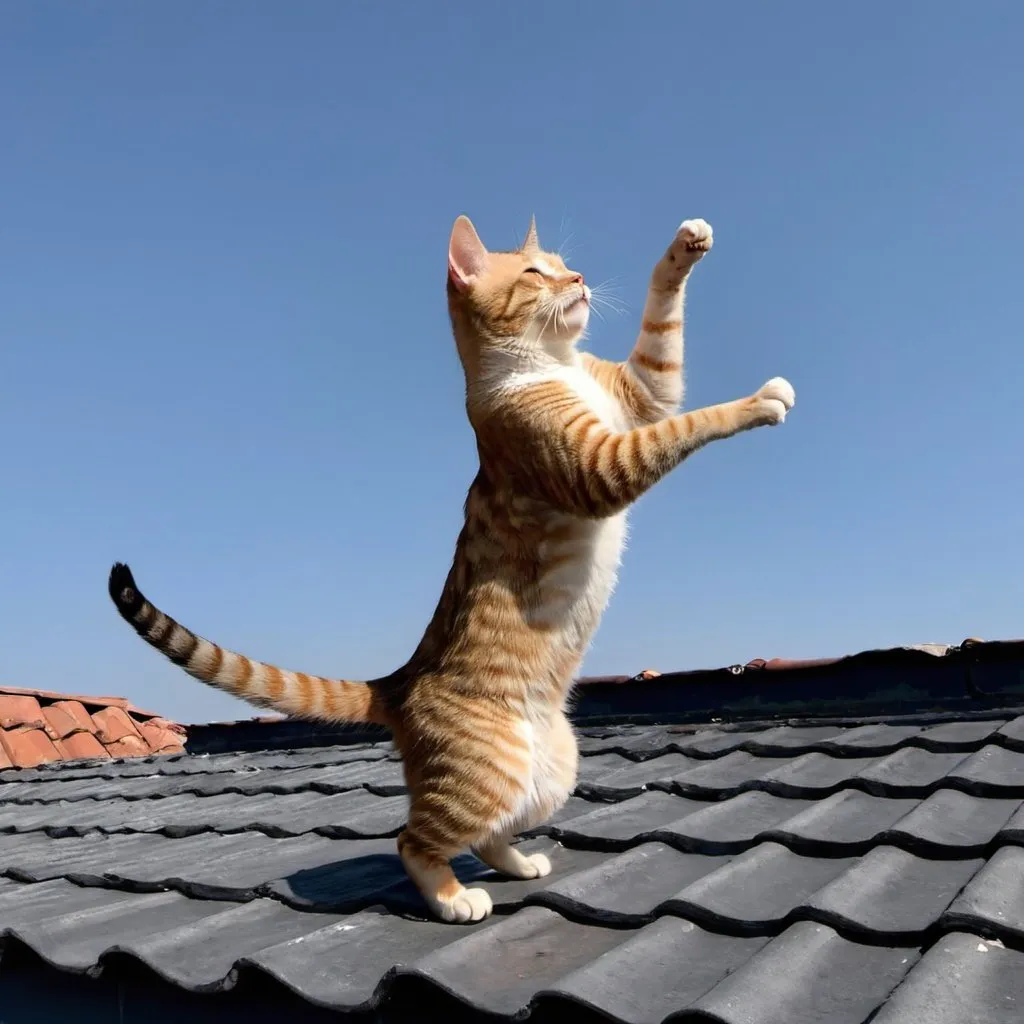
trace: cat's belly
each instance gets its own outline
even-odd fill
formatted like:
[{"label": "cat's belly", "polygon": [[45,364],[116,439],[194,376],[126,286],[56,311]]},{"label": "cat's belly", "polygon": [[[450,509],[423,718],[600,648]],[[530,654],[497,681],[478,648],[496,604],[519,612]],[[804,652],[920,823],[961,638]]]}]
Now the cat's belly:
[{"label": "cat's belly", "polygon": [[626,512],[606,519],[571,521],[567,536],[542,548],[540,596],[535,612],[536,620],[554,628],[564,649],[582,656],[591,640],[614,590],[627,534]]},{"label": "cat's belly", "polygon": [[521,780],[522,788],[513,805],[493,826],[493,835],[507,838],[543,823],[565,804],[575,787],[578,768],[578,745],[570,723],[562,710],[538,709],[536,715],[525,707],[523,718],[515,725],[518,738],[528,751],[527,770]]}]

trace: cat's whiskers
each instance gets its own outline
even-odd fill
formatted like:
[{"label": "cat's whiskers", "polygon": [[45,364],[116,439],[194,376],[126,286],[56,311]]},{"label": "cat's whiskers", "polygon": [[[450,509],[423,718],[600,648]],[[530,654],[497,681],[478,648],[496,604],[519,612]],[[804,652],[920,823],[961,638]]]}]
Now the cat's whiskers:
[{"label": "cat's whiskers", "polygon": [[617,296],[612,293],[610,281],[605,281],[591,287],[591,298],[593,303],[600,305],[620,315],[628,312],[628,305]]},{"label": "cat's whiskers", "polygon": [[569,236],[567,237],[555,251],[564,262],[568,262],[571,257],[574,250],[569,246],[574,236],[575,232],[570,232]]}]

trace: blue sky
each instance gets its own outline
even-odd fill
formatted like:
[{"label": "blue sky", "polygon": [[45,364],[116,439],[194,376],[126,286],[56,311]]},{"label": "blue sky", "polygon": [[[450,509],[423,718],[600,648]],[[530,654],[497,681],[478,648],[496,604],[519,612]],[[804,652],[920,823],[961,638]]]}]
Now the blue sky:
[{"label": "blue sky", "polygon": [[748,434],[703,450],[639,503],[618,590],[584,668],[591,673],[718,666],[760,656],[813,657],[891,644],[1020,636],[1024,589],[1021,240],[1024,223],[1021,36],[1024,8],[1014,3],[551,4],[539,7],[472,3],[68,2],[41,1],[0,7],[0,188],[0,426],[4,468],[0,680],[7,684],[118,695],[187,722],[249,715],[248,707],[193,682],[146,647],[119,620],[104,591],[110,562],[127,560],[150,597],[205,636],[283,666],[362,679],[387,672],[409,656],[431,614],[447,571],[476,457],[444,303],[445,247],[453,218],[466,211],[492,247],[512,246],[535,211],[543,244],[563,245],[590,283],[610,280],[627,313],[594,323],[590,348],[620,358],[631,348],[650,268],[684,217],[711,221],[717,246],[693,276],[688,302],[688,406],[740,397],[778,373],[796,385],[798,405],[782,428]]}]

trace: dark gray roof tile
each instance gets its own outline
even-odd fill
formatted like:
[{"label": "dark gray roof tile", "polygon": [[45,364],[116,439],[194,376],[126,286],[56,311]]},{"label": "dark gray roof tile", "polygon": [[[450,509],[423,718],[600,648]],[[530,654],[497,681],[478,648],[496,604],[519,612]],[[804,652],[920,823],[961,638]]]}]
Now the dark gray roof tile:
[{"label": "dark gray roof tile", "polygon": [[838,757],[820,752],[809,752],[790,759],[782,759],[778,762],[761,760],[766,769],[757,780],[764,789],[777,795],[804,798],[823,797],[859,777],[861,771],[875,763],[874,758]]},{"label": "dark gray roof tile", "polygon": [[670,752],[674,749],[673,738],[663,727],[653,728],[626,728],[604,730],[582,730],[582,734],[579,738],[579,747],[581,754],[588,758],[601,753],[616,753],[634,760],[640,760]]},{"label": "dark gray roof tile", "polygon": [[719,756],[740,748],[745,744],[761,735],[765,730],[746,731],[748,732],[707,729],[688,735],[681,734],[673,740],[673,747],[682,753],[692,756]]},{"label": "dark gray roof tile", "polygon": [[[670,902],[691,883],[728,863],[729,857],[682,853],[662,843],[650,842],[613,856],[603,856],[591,867],[550,883],[534,895],[533,900],[579,918],[620,925],[637,926],[651,921],[656,911]],[[563,856],[560,850],[556,863]]]},{"label": "dark gray roof tile", "polygon": [[[468,853],[454,864],[459,876],[489,889],[497,914],[480,925],[459,927],[433,922],[397,860],[394,838],[407,816],[400,764],[385,743],[157,759],[0,773],[0,931],[68,970],[91,971],[112,951],[134,957],[177,985],[201,992],[229,988],[241,970],[267,973],[308,1000],[337,1009],[380,1007],[405,984],[422,993],[442,988],[464,1005],[507,1017],[567,1001],[614,1020],[660,1022],[667,1017],[724,1024],[860,1022],[921,992],[945,933],[959,928],[1024,951],[1024,727],[1004,716],[995,720],[733,728],[614,726],[584,736],[578,792],[522,848],[551,855],[552,875],[528,881],[501,879]],[[988,979],[1001,993],[982,993],[989,1011],[1013,986],[999,970]],[[978,971],[977,956],[956,968]]]},{"label": "dark gray roof tile", "polygon": [[216,991],[233,986],[241,962],[249,955],[291,941],[301,942],[310,933],[343,926],[352,918],[340,915],[298,913],[272,900],[258,899],[242,904],[225,902],[206,904],[212,912],[200,920],[181,923],[161,922],[161,929],[118,944],[128,953],[154,969],[160,976],[190,991]]},{"label": "dark gray roof tile", "polygon": [[776,843],[761,843],[710,872],[704,874],[675,896],[672,901],[674,911],[705,925],[732,932],[768,934],[777,931],[795,909],[820,889],[856,863],[855,859],[803,857]]},{"label": "dark gray roof tile", "polygon": [[938,750],[976,750],[982,743],[995,734],[1006,724],[1006,720],[984,720],[982,721],[957,721],[943,723],[926,728],[918,735],[917,742],[927,748]]},{"label": "dark gray roof tile", "polygon": [[1024,803],[1015,806],[1009,818],[1002,826],[999,831],[1000,839],[1007,842],[1024,845]]},{"label": "dark gray roof tile", "polygon": [[767,836],[792,847],[826,856],[848,855],[866,851],[871,843],[917,806],[917,801],[875,797],[854,789],[845,789],[819,801],[808,801],[792,815],[767,831]]},{"label": "dark gray roof tile", "polygon": [[957,932],[942,936],[928,951],[872,1019],[872,1024],[1013,1024],[1024,1017],[1024,953],[988,941],[976,935]]},{"label": "dark gray roof tile", "polygon": [[1017,847],[1004,847],[995,851],[990,859],[974,876],[953,902],[945,916],[945,925],[967,931],[979,931],[1024,945],[1024,850]]},{"label": "dark gray roof tile", "polygon": [[930,796],[915,806],[904,818],[894,825],[887,840],[912,850],[938,856],[954,855],[964,857],[975,857],[983,855],[987,846],[996,836],[1019,805],[1019,801],[986,799],[972,796],[954,789],[938,789]]},{"label": "dark gray roof tile", "polygon": [[765,776],[785,769],[794,763],[795,758],[789,756],[779,757],[761,757],[744,750],[735,750],[719,758],[703,761],[676,774],[672,780],[672,788],[684,796],[711,797],[739,792],[757,782],[762,782]]},{"label": "dark gray roof tile", "polygon": [[1024,799],[1024,755],[992,744],[987,746],[965,758],[950,774],[952,780],[962,781],[967,790],[978,795]]},{"label": "dark gray roof tile", "polygon": [[342,764],[354,761],[371,761],[393,756],[393,745],[389,743],[358,744],[259,752],[188,755],[159,755],[121,760],[99,760],[88,762],[77,762],[72,765],[56,764],[11,773],[11,782],[36,784],[57,781],[62,782],[87,779],[117,780],[158,775],[168,776],[268,770],[276,771],[306,767]]},{"label": "dark gray roof tile", "polygon": [[927,860],[892,846],[878,846],[853,863],[809,899],[807,905],[819,919],[846,933],[853,932],[876,941],[880,935],[895,944],[909,944],[922,941],[927,931],[934,926],[959,891],[984,864],[984,860]]},{"label": "dark gray roof tile", "polygon": [[961,752],[943,753],[930,752],[916,747],[905,747],[877,759],[860,769],[856,776],[867,791],[876,795],[895,797],[925,796],[970,755]]},{"label": "dark gray roof tile", "polygon": [[[7,873],[24,881],[33,882],[64,878],[86,885],[104,885],[107,873],[125,863],[140,862],[146,865],[153,856],[159,857],[161,849],[173,850],[179,864],[185,851],[179,846],[167,847],[168,841],[161,836],[149,834],[109,835],[94,831],[85,835],[53,839],[40,832],[31,832],[0,837],[0,857]],[[138,885],[149,884],[144,878]]]},{"label": "dark gray roof tile", "polygon": [[863,945],[848,941],[827,926],[801,921],[773,940],[694,1004],[694,1008],[728,1024],[862,1024],[904,978],[920,956],[915,950]]},{"label": "dark gray roof tile", "polygon": [[393,969],[405,970],[438,947],[464,937],[468,933],[479,934],[494,926],[502,918],[492,917],[470,930],[430,921],[412,922],[376,909],[368,909],[318,927],[320,916],[300,915],[310,922],[310,931],[275,942],[269,932],[266,947],[240,957],[240,965],[258,968],[314,1004],[340,1010],[358,1010],[375,1004],[377,995],[387,990],[381,979]]},{"label": "dark gray roof tile", "polygon": [[547,992],[591,1008],[611,1019],[631,1024],[649,1024],[659,1022],[692,1006],[729,974],[746,964],[769,940],[765,937],[738,937],[706,931],[689,921],[673,917],[666,917],[636,931],[627,933],[624,941],[550,985]]},{"label": "dark gray roof tile", "polygon": [[227,793],[207,797],[185,794],[164,799],[130,801],[120,800],[59,802],[51,804],[0,805],[0,830],[21,832],[44,829],[61,834],[82,834],[94,828],[106,832],[158,832],[178,838],[203,832],[262,831],[274,836],[294,836],[316,831],[326,835],[359,838],[395,835],[404,822],[408,804],[403,797],[381,797],[361,789],[330,796],[312,791],[284,795],[265,793],[251,795]]},{"label": "dark gray roof tile", "polygon": [[84,972],[95,968],[104,954],[116,949],[130,948],[131,944],[182,926],[194,926],[220,912],[222,905],[216,902],[188,899],[174,892],[140,894],[93,888],[81,888],[59,880],[0,891],[0,927],[4,934],[14,935],[50,963],[75,972]]},{"label": "dark gray roof tile", "polygon": [[[116,847],[110,853],[104,879],[130,887],[161,886],[175,888],[194,898],[246,901],[253,898],[274,880],[330,864],[344,871],[348,862],[395,850],[392,840],[364,840],[341,844],[316,835],[276,839],[258,832],[241,832],[224,835],[199,835],[178,839],[154,837],[158,843],[123,857]],[[118,842],[136,837],[116,836],[110,838]]]},{"label": "dark gray roof tile", "polygon": [[883,756],[896,750],[903,744],[914,739],[922,732],[923,726],[914,724],[898,725],[882,723],[873,723],[846,729],[835,736],[822,742],[821,746],[825,752],[846,756]]},{"label": "dark gray roof tile", "polygon": [[741,852],[759,838],[769,833],[774,827],[807,810],[807,801],[782,798],[763,792],[751,791],[718,803],[706,803],[687,815],[664,825],[653,832],[651,838],[665,837],[665,841],[701,852],[722,854]]},{"label": "dark gray roof tile", "polygon": [[533,907],[499,920],[486,929],[470,930],[446,943],[405,969],[425,977],[463,1000],[490,1013],[512,1015],[529,1007],[536,994],[551,988],[581,967],[592,962],[627,939],[630,934],[621,930],[576,924],[545,908]]},{"label": "dark gray roof tile", "polygon": [[801,752],[836,739],[843,734],[844,730],[841,726],[780,726],[754,735],[745,742],[744,750],[768,756],[778,756],[797,751]]},{"label": "dark gray roof tile", "polygon": [[1009,721],[1001,727],[997,734],[993,738],[993,740],[1018,751],[1024,750],[1024,714]]},{"label": "dark gray roof tile", "polygon": [[579,845],[583,843],[595,843],[606,849],[621,849],[635,845],[637,841],[649,838],[665,826],[708,806],[707,802],[688,800],[659,791],[654,791],[614,804],[589,804],[589,809],[579,815],[564,819],[551,831],[553,835]]},{"label": "dark gray roof tile", "polygon": [[[639,763],[627,760],[616,755],[606,755],[619,759],[610,769],[595,773],[587,763],[590,759],[585,760],[578,784],[578,793],[599,798],[621,799],[636,795],[651,787],[668,788],[674,776],[687,771],[703,763],[673,752]],[[606,761],[601,768],[609,767]]]}]

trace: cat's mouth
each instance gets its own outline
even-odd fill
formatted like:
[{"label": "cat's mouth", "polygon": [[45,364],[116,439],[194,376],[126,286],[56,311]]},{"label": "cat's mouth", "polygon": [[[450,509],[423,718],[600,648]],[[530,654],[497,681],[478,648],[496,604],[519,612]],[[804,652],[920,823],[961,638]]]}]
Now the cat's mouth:
[{"label": "cat's mouth", "polygon": [[584,286],[583,292],[575,298],[570,300],[564,308],[567,311],[575,308],[581,304],[589,305],[590,295],[590,289]]}]

